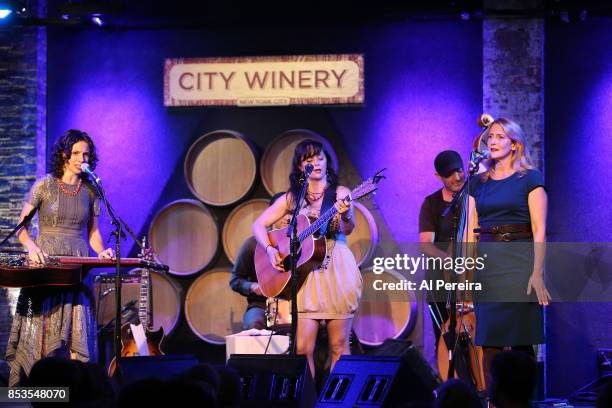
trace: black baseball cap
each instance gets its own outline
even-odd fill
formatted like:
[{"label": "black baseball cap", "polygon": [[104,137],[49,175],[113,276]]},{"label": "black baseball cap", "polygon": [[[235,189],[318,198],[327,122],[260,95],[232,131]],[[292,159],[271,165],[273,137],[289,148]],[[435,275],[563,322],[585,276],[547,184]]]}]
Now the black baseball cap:
[{"label": "black baseball cap", "polygon": [[434,160],[434,164],[436,171],[440,176],[444,177],[448,177],[452,174],[459,169],[463,169],[464,165],[460,155],[455,151],[451,150],[447,150],[438,154]]}]

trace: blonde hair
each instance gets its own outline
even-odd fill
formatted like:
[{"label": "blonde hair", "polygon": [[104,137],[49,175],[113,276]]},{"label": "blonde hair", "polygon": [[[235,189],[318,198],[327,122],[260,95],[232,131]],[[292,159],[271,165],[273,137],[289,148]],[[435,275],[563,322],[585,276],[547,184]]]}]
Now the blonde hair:
[{"label": "blonde hair", "polygon": [[[511,151],[511,167],[521,174],[525,173],[529,169],[533,169],[534,168],[525,139],[523,131],[519,124],[510,119],[500,117],[492,122],[489,128],[489,132],[495,124],[499,125],[504,131],[508,137],[515,146],[515,150]],[[490,175],[495,171],[495,162],[493,159],[489,159],[484,162],[487,169],[482,175],[483,181],[486,181]],[[489,136],[489,133],[487,133],[487,140]]]}]

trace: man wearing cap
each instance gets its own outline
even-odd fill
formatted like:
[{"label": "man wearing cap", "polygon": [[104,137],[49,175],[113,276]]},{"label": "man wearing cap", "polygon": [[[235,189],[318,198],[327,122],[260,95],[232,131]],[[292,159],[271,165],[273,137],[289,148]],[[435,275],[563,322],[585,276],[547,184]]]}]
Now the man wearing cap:
[{"label": "man wearing cap", "polygon": [[[452,212],[443,219],[442,214],[452,200],[455,194],[460,191],[465,181],[463,161],[457,151],[447,150],[438,154],[434,161],[435,175],[442,183],[443,187],[426,197],[420,209],[419,222],[419,238],[421,251],[428,257],[445,258],[449,256],[449,243],[451,235],[453,218],[457,211]],[[437,346],[440,333],[440,326],[448,319],[444,292],[439,291],[435,293],[429,292],[428,297]],[[426,279],[445,279],[442,271],[434,271],[428,270]]]},{"label": "man wearing cap", "polygon": [[[231,272],[230,287],[236,292],[246,297],[248,305],[243,317],[243,328],[246,330],[254,328],[260,330],[266,328],[265,316],[266,308],[266,298],[263,294],[257,280],[254,259],[257,242],[254,237],[251,236],[244,241],[240,248],[238,255]],[[273,226],[276,228],[284,228],[288,226],[288,217],[286,217]],[[284,191],[274,195],[270,200],[269,205],[272,205],[276,200],[284,195]]]}]

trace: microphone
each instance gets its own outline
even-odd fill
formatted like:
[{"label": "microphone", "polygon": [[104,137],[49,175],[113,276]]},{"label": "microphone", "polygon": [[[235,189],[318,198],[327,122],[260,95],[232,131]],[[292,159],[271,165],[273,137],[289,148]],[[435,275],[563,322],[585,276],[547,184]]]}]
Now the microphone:
[{"label": "microphone", "polygon": [[311,164],[307,164],[304,172],[305,178],[308,178],[314,169],[314,166]]},{"label": "microphone", "polygon": [[491,155],[489,151],[485,149],[481,152],[473,151],[471,157],[469,164],[469,169],[470,173],[471,173],[475,172],[478,168],[481,162],[491,157]]},{"label": "microphone", "polygon": [[87,164],[89,163],[82,163],[80,167],[81,167],[81,170],[90,176],[96,184],[100,185],[101,183],[101,179],[91,170],[89,165]]}]

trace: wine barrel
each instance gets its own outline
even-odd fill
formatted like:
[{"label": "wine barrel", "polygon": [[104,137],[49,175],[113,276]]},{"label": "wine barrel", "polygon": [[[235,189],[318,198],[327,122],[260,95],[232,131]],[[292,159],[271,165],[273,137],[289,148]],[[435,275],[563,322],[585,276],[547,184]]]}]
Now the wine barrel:
[{"label": "wine barrel", "polygon": [[234,203],[246,196],[253,186],[257,173],[257,156],[255,146],[238,132],[227,130],[218,130],[203,135],[192,144],[185,157],[184,168],[186,183],[193,194],[204,203],[214,206],[226,206]]},{"label": "wine barrel", "polygon": [[362,299],[353,321],[353,327],[362,345],[375,346],[381,345],[387,338],[404,338],[412,331],[417,319],[417,300],[414,291],[405,290],[401,291],[375,290],[373,285],[375,280],[390,283],[398,283],[405,278],[395,270],[387,270],[380,274],[376,274],[369,268],[362,271],[363,283],[363,290]]},{"label": "wine barrel", "polygon": [[232,334],[242,331],[243,317],[247,305],[246,298],[235,292],[230,288],[229,283],[231,271],[222,269],[216,269],[207,272],[199,277],[191,284],[185,299],[185,314],[188,324],[196,336],[209,343],[220,345],[225,344],[225,337]]},{"label": "wine barrel", "polygon": [[215,219],[208,209],[201,203],[195,200],[187,199],[182,199],[170,203],[157,212],[150,226],[148,234],[151,246],[160,262],[169,266],[169,272],[181,276],[190,275],[198,272],[208,266],[216,254],[219,244],[219,230]]},{"label": "wine barrel", "polygon": [[334,149],[326,139],[312,131],[304,129],[294,129],[283,133],[273,140],[264,152],[261,162],[260,167],[261,176],[264,186],[270,195],[280,192],[286,192],[289,188],[289,183],[288,178],[291,171],[292,161],[295,148],[297,144],[306,139],[313,139],[322,143],[325,150],[329,153],[331,161],[328,165],[338,171],[338,159]]},{"label": "wine barrel", "polygon": [[378,242],[378,232],[377,225],[373,216],[367,208],[360,203],[354,201],[354,213],[356,226],[350,235],[347,236],[348,245],[354,255],[359,266],[368,262],[372,256]]},{"label": "wine barrel", "polygon": [[222,241],[224,250],[229,260],[233,263],[235,263],[240,247],[245,240],[252,235],[251,227],[256,218],[259,217],[268,206],[269,199],[254,199],[245,202],[234,208],[228,216],[224,224],[222,232]]}]

